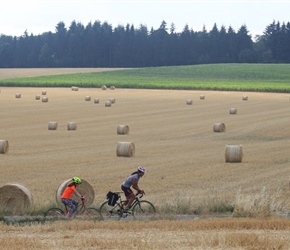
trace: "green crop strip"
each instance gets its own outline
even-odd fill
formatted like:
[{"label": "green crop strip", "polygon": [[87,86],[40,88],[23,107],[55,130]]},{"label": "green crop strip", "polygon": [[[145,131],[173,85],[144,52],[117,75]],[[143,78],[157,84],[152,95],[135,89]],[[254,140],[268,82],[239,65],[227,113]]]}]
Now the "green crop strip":
[{"label": "green crop strip", "polygon": [[120,88],[168,89],[210,90],[219,90],[273,92],[290,92],[290,64],[210,64],[208,65],[178,66],[172,67],[165,67],[143,68],[132,69],[94,73],[71,74],[63,75],[56,75],[37,77],[33,77],[6,79],[0,79],[0,86],[54,87],[68,87],[72,86],[85,87],[101,87],[102,85],[119,87]]}]

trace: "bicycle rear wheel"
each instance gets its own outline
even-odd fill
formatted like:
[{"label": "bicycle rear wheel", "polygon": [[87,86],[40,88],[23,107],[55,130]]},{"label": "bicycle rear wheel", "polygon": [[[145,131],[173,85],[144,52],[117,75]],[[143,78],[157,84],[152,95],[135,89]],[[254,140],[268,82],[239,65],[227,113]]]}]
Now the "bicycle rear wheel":
[{"label": "bicycle rear wheel", "polygon": [[142,200],[137,203],[136,203],[132,209],[132,213],[134,218],[140,220],[144,220],[153,219],[155,216],[156,210],[154,206],[151,202],[144,200]]},{"label": "bicycle rear wheel", "polygon": [[108,201],[105,201],[100,207],[99,212],[100,210],[101,218],[104,220],[120,220],[122,216],[122,214],[120,206],[117,204],[114,206],[110,206],[108,203]]},{"label": "bicycle rear wheel", "polygon": [[65,218],[65,214],[63,210],[58,208],[52,208],[48,210],[47,210],[44,215],[44,218],[47,220],[54,220],[63,219]]}]

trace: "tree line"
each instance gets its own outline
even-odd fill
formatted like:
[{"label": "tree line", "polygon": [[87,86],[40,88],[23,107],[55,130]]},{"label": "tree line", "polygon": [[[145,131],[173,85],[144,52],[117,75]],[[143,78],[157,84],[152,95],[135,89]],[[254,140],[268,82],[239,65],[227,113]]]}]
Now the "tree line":
[{"label": "tree line", "polygon": [[219,28],[215,23],[209,32],[205,27],[200,31],[194,31],[186,24],[181,32],[176,32],[174,24],[168,27],[166,22],[162,21],[158,29],[148,29],[146,25],[141,25],[137,28],[130,24],[118,26],[114,28],[107,22],[94,21],[84,26],[81,22],[72,21],[68,29],[62,21],[56,25],[55,32],[46,32],[39,35],[28,34],[26,30],[23,35],[19,37],[0,34],[0,68],[30,68],[53,67],[146,67],[187,65],[217,63],[290,63],[290,23],[282,23],[274,21],[266,27],[264,33],[253,42],[246,25],[242,25],[236,32],[231,26],[227,28],[223,26]]}]

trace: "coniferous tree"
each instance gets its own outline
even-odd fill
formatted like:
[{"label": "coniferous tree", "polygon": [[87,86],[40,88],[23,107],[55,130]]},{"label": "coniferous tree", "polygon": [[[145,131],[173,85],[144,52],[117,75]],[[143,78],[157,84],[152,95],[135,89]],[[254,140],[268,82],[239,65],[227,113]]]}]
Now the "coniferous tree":
[{"label": "coniferous tree", "polygon": [[141,25],[138,29],[128,23],[125,27],[119,24],[114,30],[109,23],[97,21],[85,25],[73,21],[67,30],[63,22],[59,22],[56,26],[55,33],[49,32],[36,36],[25,31],[23,35],[19,37],[0,35],[0,67],[144,67],[178,65],[187,65],[209,63],[249,63],[256,62],[267,63],[271,62],[282,63],[290,63],[290,23],[274,22],[267,26],[263,34],[253,42],[246,25],[242,25],[236,33],[231,26],[227,29],[222,25],[219,29],[216,22],[209,33],[204,26],[202,31],[194,31],[186,24],[182,32],[177,33],[173,22],[168,30],[166,21],[162,21],[158,29],[151,28],[150,33],[145,25]]}]

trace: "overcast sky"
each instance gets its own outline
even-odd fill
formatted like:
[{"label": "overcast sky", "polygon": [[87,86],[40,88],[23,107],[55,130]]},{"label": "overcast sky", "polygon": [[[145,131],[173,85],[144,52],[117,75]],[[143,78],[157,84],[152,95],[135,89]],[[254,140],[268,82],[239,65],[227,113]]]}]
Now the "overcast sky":
[{"label": "overcast sky", "polygon": [[201,31],[204,25],[209,32],[216,22],[218,29],[223,25],[227,28],[230,26],[236,31],[245,24],[253,38],[257,35],[261,35],[267,26],[274,21],[290,22],[290,0],[284,1],[265,1],[257,0],[247,1],[231,0],[225,1],[215,0],[209,1],[205,0],[201,1],[191,0],[184,1],[146,0],[133,0],[129,1],[119,0],[112,1],[108,0],[4,0],[0,0],[0,34],[15,36],[22,36],[27,29],[28,34],[38,35],[50,31],[55,32],[56,25],[60,22],[64,22],[68,29],[72,21],[80,22],[85,26],[90,22],[99,21],[102,23],[106,21],[114,27],[121,25],[133,24],[136,29],[141,25],[146,25],[149,30],[152,28],[158,29],[163,19],[167,24],[168,29],[174,22],[177,32],[181,32],[186,24],[195,31]]}]

